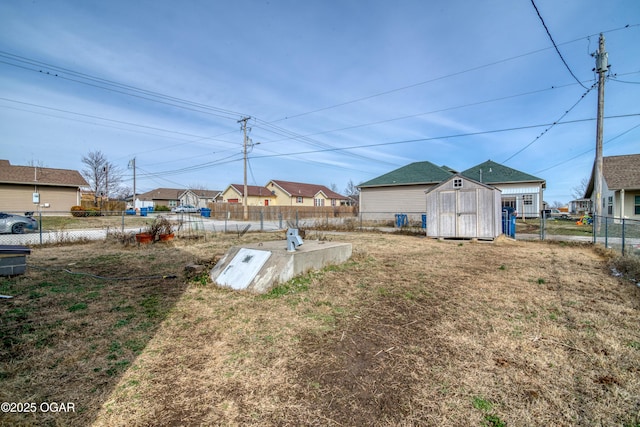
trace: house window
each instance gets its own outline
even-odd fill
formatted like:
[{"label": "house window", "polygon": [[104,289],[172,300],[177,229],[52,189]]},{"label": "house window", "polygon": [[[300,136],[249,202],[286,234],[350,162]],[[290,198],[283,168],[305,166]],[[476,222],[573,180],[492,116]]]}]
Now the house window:
[{"label": "house window", "polygon": [[453,181],[453,187],[456,188],[462,188],[463,184],[463,180],[459,178],[455,178]]},{"label": "house window", "polygon": [[331,206],[335,207],[336,205],[336,199],[331,199]]},{"label": "house window", "polygon": [[177,201],[175,200],[170,200],[169,203],[169,207],[176,207],[177,205]]},{"label": "house window", "polygon": [[609,196],[607,200],[608,207],[607,208],[607,213],[610,215],[614,214],[613,213],[613,197],[611,196]]},{"label": "house window", "polygon": [[314,199],[314,206],[324,206],[324,199]]},{"label": "house window", "polygon": [[298,196],[296,202],[297,203],[303,203],[303,198],[302,196]]},{"label": "house window", "polygon": [[635,215],[640,215],[640,196],[635,196],[634,205],[634,211]]},{"label": "house window", "polygon": [[523,204],[526,205],[533,205],[533,195],[529,194],[525,194],[524,196],[523,194]]}]

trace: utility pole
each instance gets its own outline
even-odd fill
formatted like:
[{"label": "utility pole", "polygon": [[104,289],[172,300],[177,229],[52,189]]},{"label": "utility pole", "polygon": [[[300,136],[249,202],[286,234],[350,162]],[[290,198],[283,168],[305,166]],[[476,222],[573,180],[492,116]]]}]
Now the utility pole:
[{"label": "utility pole", "polygon": [[243,217],[244,221],[248,221],[248,201],[247,203],[248,196],[247,173],[247,147],[248,143],[247,134],[247,122],[251,117],[245,117],[237,121],[242,124],[243,136],[243,149],[244,171],[244,177],[243,200]]},{"label": "utility pole", "polygon": [[129,167],[133,169],[133,198],[132,200],[133,204],[133,208],[135,211],[136,191],[136,175],[135,156],[129,163]]},{"label": "utility pole", "polygon": [[604,97],[605,75],[609,68],[608,61],[608,54],[605,50],[605,39],[602,32],[599,37],[599,45],[598,49],[594,55],[596,60],[596,65],[595,70],[598,74],[598,93],[597,116],[596,145],[594,171],[594,190],[595,196],[594,205],[594,212],[597,231],[600,227],[600,220],[602,213],[602,203],[601,199],[602,195],[603,153],[603,128],[604,106]]}]

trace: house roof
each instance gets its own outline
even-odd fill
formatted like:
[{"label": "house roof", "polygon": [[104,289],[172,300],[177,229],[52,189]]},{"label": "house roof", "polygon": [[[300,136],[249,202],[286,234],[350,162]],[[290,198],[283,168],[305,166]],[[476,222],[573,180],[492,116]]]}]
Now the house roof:
[{"label": "house roof", "polygon": [[158,188],[144,193],[136,195],[141,200],[178,200],[181,194],[185,192],[185,189],[165,188]]},{"label": "house roof", "polygon": [[272,180],[269,182],[278,186],[291,197],[295,197],[299,196],[306,197],[313,197],[319,193],[323,193],[327,199],[347,200],[347,197],[331,190],[325,186],[321,185],[277,180]]},{"label": "house roof", "polygon": [[136,195],[141,200],[179,200],[182,195],[186,192],[189,191],[199,197],[206,198],[214,198],[221,192],[217,190],[183,189],[171,188],[156,188],[156,189]]},{"label": "house roof", "polygon": [[190,192],[201,198],[214,198],[218,196],[221,192],[220,190],[213,190],[193,189],[183,190],[183,192],[191,191]]},{"label": "house roof", "polygon": [[[265,187],[261,186],[248,185],[247,187],[248,197],[254,196],[261,197],[273,197],[272,191]],[[228,187],[233,189],[242,197],[244,193],[244,184],[232,184]]]},{"label": "house roof", "polygon": [[[611,190],[632,189],[640,189],[640,154],[635,154],[631,155],[609,156],[603,158],[603,163],[602,172],[608,188]],[[585,197],[589,197],[594,189],[594,174],[593,170],[587,187]]]},{"label": "house roof", "polygon": [[441,167],[427,161],[415,162],[392,171],[371,180],[362,183],[357,187],[372,187],[385,186],[406,185],[429,184],[439,183],[453,175],[447,167]]},{"label": "house roof", "polygon": [[517,183],[522,182],[541,182],[544,188],[546,181],[540,178],[517,170],[500,164],[490,160],[487,161],[472,167],[460,173],[462,175],[466,177],[483,183],[493,184]]},{"label": "house roof", "polygon": [[425,192],[427,194],[437,191],[440,188],[446,185],[450,181],[456,178],[460,178],[469,182],[473,182],[475,184],[485,188],[499,192],[501,192],[501,190],[487,183],[483,183],[462,175],[459,173],[455,173],[440,183],[434,186]]},{"label": "house roof", "polygon": [[80,187],[89,185],[79,172],[75,170],[46,168],[30,166],[12,166],[8,160],[0,160],[0,183],[22,184],[35,185],[48,185],[70,187]]}]

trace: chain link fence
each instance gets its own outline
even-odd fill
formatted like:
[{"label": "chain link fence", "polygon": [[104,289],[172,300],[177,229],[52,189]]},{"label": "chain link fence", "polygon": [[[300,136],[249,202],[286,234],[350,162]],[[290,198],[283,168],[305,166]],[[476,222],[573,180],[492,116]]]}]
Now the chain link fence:
[{"label": "chain link fence", "polygon": [[635,220],[623,218],[616,218],[599,216],[593,218],[594,242],[621,253],[621,255],[640,256],[640,220]]},{"label": "chain link fence", "polygon": [[[177,238],[203,238],[216,233],[235,233],[241,235],[249,231],[273,232],[290,228],[347,231],[376,230],[421,233],[425,231],[426,223],[426,212],[377,212],[359,213],[356,207],[329,208],[325,207],[249,207],[247,221],[243,220],[242,205],[230,205],[203,209],[199,212],[189,213],[176,213],[145,208],[139,210],[111,211],[100,211],[92,210],[68,212],[36,212],[32,216],[38,223],[38,230],[27,230],[23,234],[0,233],[0,245],[29,245],[56,244],[107,239],[111,238],[135,243],[135,235],[150,229],[157,218],[166,218],[171,224]],[[8,212],[24,216],[25,212]]]}]

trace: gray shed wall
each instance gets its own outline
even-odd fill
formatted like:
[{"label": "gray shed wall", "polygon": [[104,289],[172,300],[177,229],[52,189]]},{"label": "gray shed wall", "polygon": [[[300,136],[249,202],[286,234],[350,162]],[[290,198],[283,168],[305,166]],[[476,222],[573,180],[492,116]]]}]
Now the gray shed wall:
[{"label": "gray shed wall", "polygon": [[428,193],[426,202],[427,216],[427,236],[438,238],[467,238],[494,239],[502,233],[501,200],[501,195],[499,190],[476,183],[463,178],[463,184],[461,188],[453,188],[454,179],[450,179]]}]

